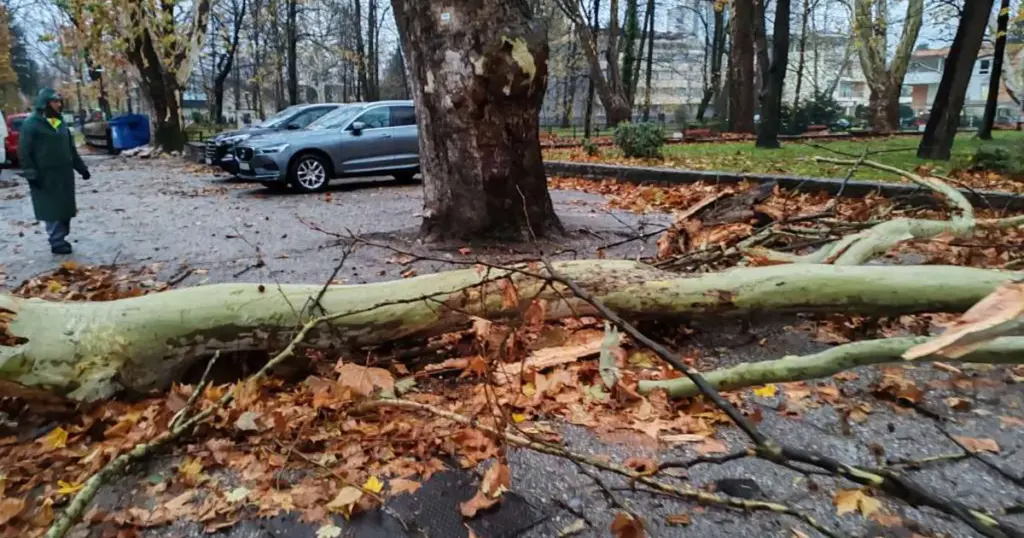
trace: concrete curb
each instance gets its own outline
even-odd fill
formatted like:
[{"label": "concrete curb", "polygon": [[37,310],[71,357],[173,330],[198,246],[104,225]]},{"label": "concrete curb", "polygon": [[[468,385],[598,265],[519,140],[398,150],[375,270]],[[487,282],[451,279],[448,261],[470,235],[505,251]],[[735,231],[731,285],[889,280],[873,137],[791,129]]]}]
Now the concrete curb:
[{"label": "concrete curb", "polygon": [[[658,167],[641,167],[559,161],[544,161],[547,175],[578,177],[590,179],[611,179],[634,183],[687,184],[701,182],[713,184],[734,184],[747,181],[763,184],[777,183],[784,188],[808,192],[825,192],[836,195],[844,182],[840,179],[775,175],[690,170]],[[890,198],[896,197],[907,198],[908,203],[926,206],[935,206],[936,200],[932,193],[916,185],[877,181],[850,180],[843,191],[843,197],[859,198],[874,192]],[[1006,192],[959,189],[976,207],[1018,211],[1024,210],[1024,196]]]}]

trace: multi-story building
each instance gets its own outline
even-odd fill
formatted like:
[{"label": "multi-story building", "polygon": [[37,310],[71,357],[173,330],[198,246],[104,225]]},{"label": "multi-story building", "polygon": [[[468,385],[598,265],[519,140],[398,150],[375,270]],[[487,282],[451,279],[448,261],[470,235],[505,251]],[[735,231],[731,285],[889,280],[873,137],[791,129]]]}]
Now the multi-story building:
[{"label": "multi-story building", "polygon": [[[926,49],[922,48],[914,53],[903,84],[903,95],[908,97],[909,105],[917,115],[924,115],[929,112],[935,99],[949,52],[949,48],[937,49]],[[971,78],[966,92],[963,114],[968,125],[976,123],[983,115],[988,96],[993,67],[993,52],[992,47],[985,45],[975,62]],[[1021,110],[1011,97],[1004,83],[1001,82],[996,116],[997,120],[1015,121]]]}]

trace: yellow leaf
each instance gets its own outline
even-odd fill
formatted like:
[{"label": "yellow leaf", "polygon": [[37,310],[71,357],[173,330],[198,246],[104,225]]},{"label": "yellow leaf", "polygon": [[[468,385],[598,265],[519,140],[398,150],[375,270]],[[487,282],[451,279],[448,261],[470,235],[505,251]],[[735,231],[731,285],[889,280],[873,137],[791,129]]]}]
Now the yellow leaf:
[{"label": "yellow leaf", "polygon": [[524,414],[520,413],[513,413],[511,416],[514,423],[520,423],[524,422],[527,418],[528,417]]},{"label": "yellow leaf", "polygon": [[762,387],[758,388],[753,391],[755,395],[765,398],[771,398],[775,396],[777,392],[777,388],[775,384],[769,384]]},{"label": "yellow leaf", "polygon": [[526,383],[522,388],[522,392],[524,396],[531,397],[536,394],[536,389],[535,385],[531,382],[532,383]]},{"label": "yellow leaf", "polygon": [[63,261],[60,265],[61,268],[67,271],[73,271],[78,268],[78,264],[73,261]]},{"label": "yellow leaf", "polygon": [[375,494],[379,494],[382,490],[384,485],[377,477],[372,476],[363,484],[363,490],[371,492]]},{"label": "yellow leaf", "polygon": [[198,458],[190,458],[178,468],[179,473],[189,479],[196,481],[203,471],[202,461]]},{"label": "yellow leaf", "polygon": [[68,495],[76,493],[81,490],[84,486],[84,484],[79,484],[69,483],[59,479],[57,483],[58,487],[58,493],[64,495]]},{"label": "yellow leaf", "polygon": [[66,447],[68,436],[68,432],[61,427],[57,427],[44,437],[40,441],[44,446],[52,450],[54,450]]},{"label": "yellow leaf", "polygon": [[49,280],[47,284],[47,290],[51,293],[56,293],[60,291],[64,288],[64,285],[57,281],[53,280]]},{"label": "yellow leaf", "polygon": [[878,512],[881,508],[881,503],[876,499],[866,494],[863,490],[857,489],[853,490],[839,490],[834,497],[834,505],[836,506],[838,515],[843,515],[851,512],[858,511],[868,517]]}]

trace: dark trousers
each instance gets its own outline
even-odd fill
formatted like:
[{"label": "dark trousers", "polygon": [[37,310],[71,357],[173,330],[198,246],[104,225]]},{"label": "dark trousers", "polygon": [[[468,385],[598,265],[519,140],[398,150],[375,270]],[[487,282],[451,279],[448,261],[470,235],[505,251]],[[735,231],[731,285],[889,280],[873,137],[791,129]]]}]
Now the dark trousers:
[{"label": "dark trousers", "polygon": [[70,220],[62,221],[46,221],[45,225],[51,249],[71,247],[66,239],[70,232]]}]

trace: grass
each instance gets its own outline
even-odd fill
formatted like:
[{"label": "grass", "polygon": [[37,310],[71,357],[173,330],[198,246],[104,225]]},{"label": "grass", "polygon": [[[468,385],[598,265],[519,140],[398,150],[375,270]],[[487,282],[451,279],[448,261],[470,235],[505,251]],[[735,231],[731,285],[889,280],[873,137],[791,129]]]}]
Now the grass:
[{"label": "grass", "polygon": [[[919,166],[928,166],[941,175],[966,166],[976,150],[983,145],[1012,147],[1014,152],[1024,147],[1024,132],[1010,131],[995,131],[994,140],[986,142],[976,138],[975,133],[962,133],[957,137],[951,161],[929,161],[916,158],[916,150],[921,138],[917,136],[902,136],[879,139],[868,139],[818,142],[812,145],[802,142],[784,143],[782,149],[768,150],[755,148],[754,142],[702,143],[667,145],[663,147],[664,161],[646,160],[624,159],[616,148],[602,148],[601,161],[692,169],[747,173],[778,174],[815,177],[844,177],[850,167],[816,162],[814,157],[846,158],[836,152],[859,156],[863,151],[880,152],[867,157],[871,160],[907,170],[913,170]],[[546,150],[545,158],[551,160],[589,160],[578,150]],[[884,172],[861,168],[854,177],[861,179],[891,180],[896,178]]]}]

